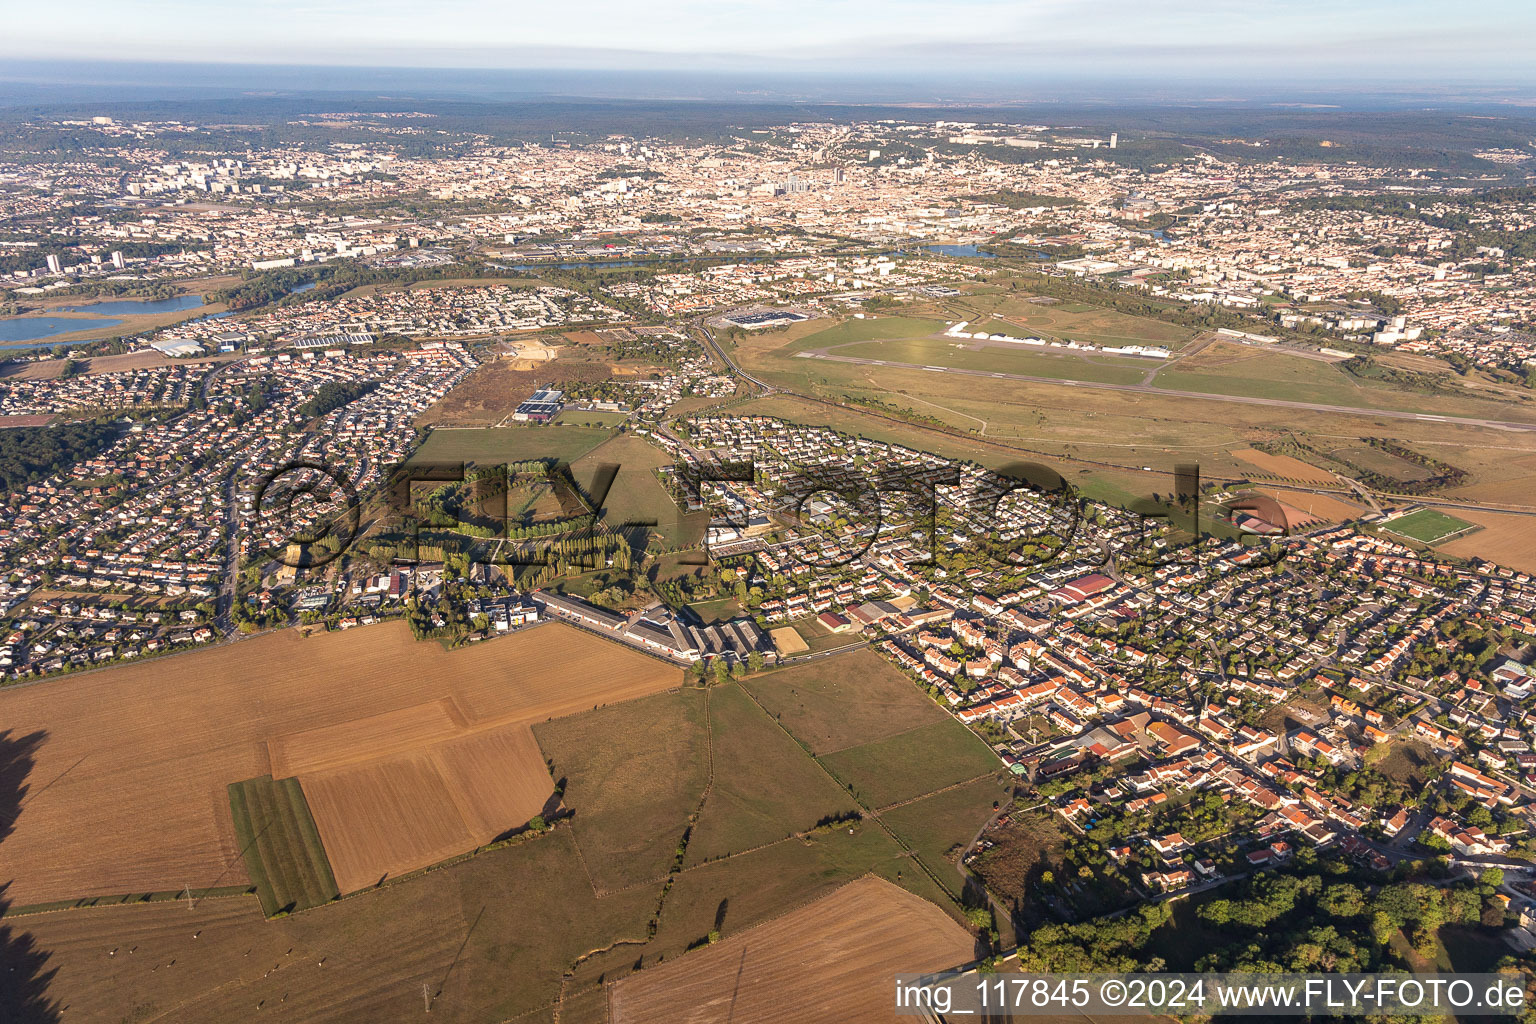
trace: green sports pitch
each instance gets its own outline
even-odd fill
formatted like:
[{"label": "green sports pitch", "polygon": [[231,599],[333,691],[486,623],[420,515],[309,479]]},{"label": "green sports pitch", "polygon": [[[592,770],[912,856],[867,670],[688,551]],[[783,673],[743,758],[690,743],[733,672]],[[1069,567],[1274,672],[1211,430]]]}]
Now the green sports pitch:
[{"label": "green sports pitch", "polygon": [[1431,545],[1476,528],[1473,524],[1432,509],[1422,508],[1384,524],[1384,528],[1393,533],[1421,543]]}]

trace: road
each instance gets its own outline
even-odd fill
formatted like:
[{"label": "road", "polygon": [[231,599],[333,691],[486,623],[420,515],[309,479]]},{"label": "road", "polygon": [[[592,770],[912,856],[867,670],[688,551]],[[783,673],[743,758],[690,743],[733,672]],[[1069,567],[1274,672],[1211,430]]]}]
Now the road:
[{"label": "road", "polygon": [[[1536,431],[1536,424],[1466,417],[1434,415],[1404,411],[1343,406],[1248,396],[1228,395],[1170,389],[1146,384],[1123,384],[1061,379],[1053,377],[1015,374],[836,355],[821,350],[799,353],[798,358],[819,359],[861,365],[881,366],[984,378],[1151,395],[1370,417],[1490,428],[1511,431]],[[744,373],[726,358],[726,363],[738,374],[764,387],[768,386]],[[714,349],[725,357],[719,346]]]}]

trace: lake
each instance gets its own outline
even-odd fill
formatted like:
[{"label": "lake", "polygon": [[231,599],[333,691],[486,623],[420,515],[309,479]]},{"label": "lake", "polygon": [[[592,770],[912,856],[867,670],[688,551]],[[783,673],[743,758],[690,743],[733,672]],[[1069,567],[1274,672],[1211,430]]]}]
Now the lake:
[{"label": "lake", "polygon": [[201,296],[189,294],[166,299],[128,299],[95,301],[77,306],[63,307],[64,311],[98,314],[139,315],[186,311],[202,307],[204,303]]},{"label": "lake", "polygon": [[24,317],[0,320],[0,343],[11,347],[34,348],[47,345],[17,345],[12,343],[29,342],[83,330],[116,326],[123,322],[119,319],[98,317],[82,318],[42,317]]}]

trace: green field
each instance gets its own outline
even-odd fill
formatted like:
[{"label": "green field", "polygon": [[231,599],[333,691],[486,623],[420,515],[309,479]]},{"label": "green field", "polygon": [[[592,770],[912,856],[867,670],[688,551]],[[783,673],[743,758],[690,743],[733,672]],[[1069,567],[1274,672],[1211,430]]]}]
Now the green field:
[{"label": "green field", "polygon": [[1475,528],[1473,524],[1430,508],[1422,508],[1383,525],[1384,530],[1426,544],[1434,544],[1453,536]]},{"label": "green field", "polygon": [[412,462],[470,462],[481,466],[544,459],[552,459],[573,463],[613,435],[605,429],[556,424],[479,428],[434,428],[412,458]]},{"label": "green field", "polygon": [[741,606],[733,595],[691,603],[688,607],[707,625],[731,620],[744,614]]},{"label": "green field", "polygon": [[813,827],[820,821],[851,812],[856,808],[847,794],[738,686],[733,684],[713,689],[710,696],[711,730],[721,740],[714,745],[713,783],[694,830],[688,852],[688,864],[697,864],[764,845]]},{"label": "green field", "polygon": [[851,319],[801,338],[784,347],[781,351],[786,354],[860,342],[915,338],[942,332],[948,325],[944,320],[894,316],[881,316],[867,319]]},{"label": "green field", "polygon": [[572,461],[572,473],[578,484],[589,493],[601,465],[618,465],[618,471],[603,501],[601,520],[615,530],[625,523],[654,522],[651,532],[659,536],[664,547],[675,548],[702,543],[708,520],[708,512],[684,513],[658,479],[654,470],[672,463],[670,456],[638,435],[621,432]]},{"label": "green field", "polygon": [[876,653],[863,649],[821,660],[761,674],[743,682],[747,689],[806,749],[819,756],[904,732],[920,726],[951,721],[917,686]]},{"label": "green field", "polygon": [[[1112,309],[1074,302],[1047,304],[1032,302],[1028,291],[1000,288],[975,291],[949,303],[955,316],[967,319],[989,333],[1027,334],[1054,339],[1086,341],[1104,345],[1153,344],[1178,349],[1196,336],[1194,329],[1151,318],[1122,313]],[[1004,321],[992,317],[1007,318],[1006,326],[997,326]]]},{"label": "green field", "polygon": [[617,427],[628,419],[628,413],[617,412],[578,410],[566,408],[553,421],[555,425],[569,425],[608,428]]},{"label": "green field", "polygon": [[883,813],[881,820],[920,856],[931,870],[942,877],[958,870],[955,855],[959,849],[972,840],[980,828],[994,812],[994,803],[1009,806],[1009,788],[992,777],[980,779],[950,791],[927,797]]},{"label": "green field", "polygon": [[228,791],[236,839],[266,917],[322,905],[338,896],[338,889],[324,847],[297,777],[274,781],[270,775],[228,785]]},{"label": "green field", "polygon": [[572,827],[594,884],[601,891],[614,890],[665,875],[692,812],[703,790],[708,775],[704,692],[697,689],[682,689],[535,725],[535,736],[556,780],[565,779],[564,803],[575,809]]},{"label": "green field", "polygon": [[902,733],[822,756],[818,759],[865,805],[877,809],[1001,769],[1001,761],[981,739],[948,715],[942,720]]}]

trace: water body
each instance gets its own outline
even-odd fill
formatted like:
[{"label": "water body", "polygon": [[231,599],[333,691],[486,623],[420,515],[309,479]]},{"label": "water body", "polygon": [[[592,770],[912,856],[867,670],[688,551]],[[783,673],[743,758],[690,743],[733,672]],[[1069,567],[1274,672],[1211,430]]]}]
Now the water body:
[{"label": "water body", "polygon": [[999,258],[995,253],[979,249],[976,244],[965,244],[961,245],[949,244],[931,244],[923,246],[924,250],[948,256],[962,258]]},{"label": "water body", "polygon": [[119,319],[96,317],[84,318],[36,317],[0,319],[0,343],[12,347],[36,348],[48,345],[17,345],[11,343],[28,342],[84,330],[117,326],[123,322]]},{"label": "water body", "polygon": [[316,282],[304,282],[289,289],[288,294],[300,294],[311,290],[316,287]]},{"label": "water body", "polygon": [[[488,265],[500,270],[524,272],[550,268],[563,269],[629,267],[639,265],[633,260],[593,260],[589,261],[527,263],[507,265],[493,263]],[[648,263],[678,262],[682,260],[655,259],[646,261]]]},{"label": "water body", "polygon": [[107,300],[92,302],[78,306],[64,307],[65,311],[99,314],[134,315],[156,314],[183,311],[201,308],[204,304],[202,296],[189,294],[161,300],[137,299]]}]

